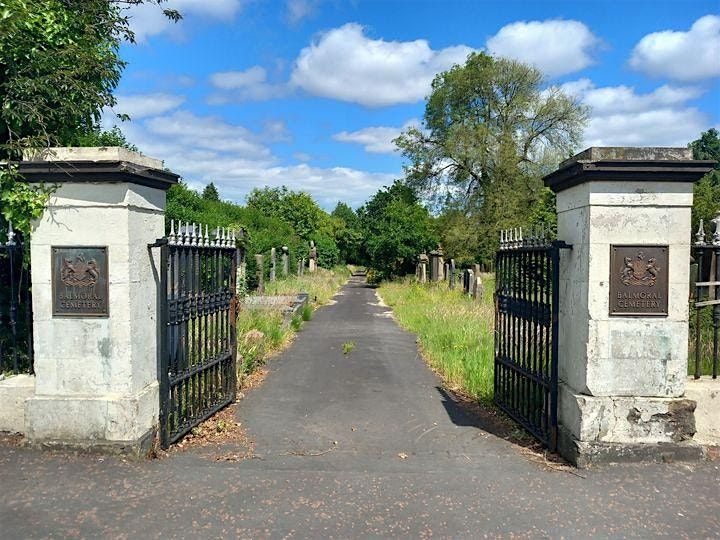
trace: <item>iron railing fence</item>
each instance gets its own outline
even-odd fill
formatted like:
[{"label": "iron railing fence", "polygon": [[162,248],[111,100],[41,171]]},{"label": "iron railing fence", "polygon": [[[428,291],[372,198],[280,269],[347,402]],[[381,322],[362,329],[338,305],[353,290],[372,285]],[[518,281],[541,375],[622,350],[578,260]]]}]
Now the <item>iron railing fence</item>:
[{"label": "iron railing fence", "polygon": [[14,230],[12,223],[8,222],[4,241],[0,241],[0,375],[7,373],[33,373],[32,303],[29,262],[25,257],[25,245],[23,236]]},{"label": "iron railing fence", "polygon": [[572,248],[564,242],[547,238],[543,233],[524,236],[521,228],[501,232],[501,240],[495,263],[495,326],[494,403],[551,450],[557,447],[558,359],[559,250]]},{"label": "iron railing fence", "polygon": [[216,412],[235,401],[237,344],[236,333],[236,274],[239,256],[234,233],[219,228],[211,234],[209,228],[188,223],[184,225],[171,222],[171,229],[168,235],[149,247],[160,247],[160,336],[160,438],[162,447],[166,448]]},{"label": "iron railing fence", "polygon": [[715,380],[718,376],[720,343],[720,213],[713,221],[715,228],[712,238],[707,238],[702,219],[695,237],[695,242],[692,248],[691,269],[692,278],[690,307],[691,313],[690,357],[693,364],[694,376],[697,380],[703,375],[711,375]]}]

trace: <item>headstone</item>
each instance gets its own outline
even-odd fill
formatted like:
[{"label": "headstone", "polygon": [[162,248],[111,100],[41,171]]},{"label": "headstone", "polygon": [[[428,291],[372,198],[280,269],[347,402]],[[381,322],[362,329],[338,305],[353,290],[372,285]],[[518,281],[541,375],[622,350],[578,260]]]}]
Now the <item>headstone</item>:
[{"label": "headstone", "polygon": [[473,270],[467,268],[466,273],[466,286],[465,291],[467,295],[473,296],[474,294],[475,280],[475,276]]},{"label": "headstone", "polygon": [[300,273],[301,277],[302,276],[304,275],[305,267],[305,260],[304,256],[301,260]]},{"label": "headstone", "polygon": [[317,267],[317,249],[314,241],[310,241],[309,262],[309,272],[312,273],[316,271]]},{"label": "headstone", "polygon": [[256,264],[257,269],[256,274],[258,283],[257,287],[257,291],[261,294],[265,292],[264,285],[264,257],[260,254],[255,254]]},{"label": "headstone", "polygon": [[478,299],[482,299],[483,295],[483,282],[481,276],[475,276],[474,280],[473,293],[473,298]]},{"label": "headstone", "polygon": [[287,277],[289,273],[289,250],[287,246],[282,246],[282,254],[281,258],[282,262],[282,269],[283,277]]},{"label": "headstone", "polygon": [[297,276],[302,276],[303,274],[303,261],[302,259],[297,261]]},{"label": "headstone", "polygon": [[270,281],[275,283],[276,279],[276,249],[273,247],[270,252],[271,263],[270,272]]},{"label": "headstone", "polygon": [[437,282],[443,279],[443,251],[441,246],[439,245],[436,249],[430,252],[430,280],[433,282]]},{"label": "headstone", "polygon": [[635,460],[678,460],[701,456],[699,446],[693,443],[695,402],[685,398],[688,352],[688,320],[690,225],[694,183],[713,167],[707,162],[694,161],[689,148],[590,148],[563,163],[558,170],[543,179],[556,194],[558,239],[572,245],[572,250],[561,250],[559,270],[558,373],[559,377],[558,448],[566,458],[582,468],[593,463]]},{"label": "headstone", "polygon": [[429,259],[427,254],[421,253],[418,257],[418,261],[416,267],[416,278],[418,282],[423,283],[427,282],[427,268]]},{"label": "headstone", "polygon": [[449,264],[448,262],[449,268],[449,287],[452,291],[455,287],[455,281],[456,277],[455,272],[455,263],[454,259],[451,258]]}]

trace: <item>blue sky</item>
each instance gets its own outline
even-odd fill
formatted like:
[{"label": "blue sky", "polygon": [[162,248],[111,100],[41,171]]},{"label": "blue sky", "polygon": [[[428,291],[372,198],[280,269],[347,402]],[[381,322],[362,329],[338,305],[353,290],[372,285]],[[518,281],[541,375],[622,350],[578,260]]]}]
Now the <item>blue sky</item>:
[{"label": "blue sky", "polygon": [[[420,122],[432,75],[462,61],[472,49],[520,59],[544,70],[548,85],[558,85],[593,108],[583,145],[685,145],[707,129],[720,126],[720,1],[505,1],[171,0],[166,4],[183,12],[184,20],[177,25],[164,20],[156,7],[143,6],[130,10],[138,44],[122,46],[122,56],[129,63],[116,94],[119,103],[113,112],[130,114],[132,121],[120,124],[123,131],[144,153],[160,158],[196,189],[213,180],[224,198],[241,202],[253,187],[284,185],[309,192],[328,210],[341,199],[356,207],[381,187],[402,175],[402,161],[390,142],[403,128]],[[107,111],[105,125],[114,123],[112,112]]]}]

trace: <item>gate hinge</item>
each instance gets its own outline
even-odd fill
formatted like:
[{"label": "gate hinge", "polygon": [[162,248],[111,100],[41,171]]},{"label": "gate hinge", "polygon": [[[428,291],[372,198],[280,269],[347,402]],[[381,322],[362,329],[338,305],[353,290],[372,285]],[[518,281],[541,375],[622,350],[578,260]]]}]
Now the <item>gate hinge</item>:
[{"label": "gate hinge", "polygon": [[573,249],[573,245],[561,240],[556,240],[552,242],[553,246],[559,249],[568,249],[572,250]]}]

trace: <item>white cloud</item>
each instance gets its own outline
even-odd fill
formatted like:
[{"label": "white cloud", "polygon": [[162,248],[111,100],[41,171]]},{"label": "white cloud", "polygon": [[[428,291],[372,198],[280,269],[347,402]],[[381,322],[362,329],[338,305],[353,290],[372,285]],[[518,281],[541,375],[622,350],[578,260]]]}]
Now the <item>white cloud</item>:
[{"label": "white cloud", "polygon": [[243,71],[229,71],[213,73],[210,77],[211,84],[222,92],[210,95],[207,100],[211,104],[221,104],[233,101],[258,100],[273,99],[287,95],[289,90],[286,84],[272,84],[267,82],[267,71],[262,66],[255,66]]},{"label": "white cloud", "polygon": [[314,14],[316,10],[318,1],[313,0],[286,0],[286,20],[292,25],[296,25],[304,19]]},{"label": "white cloud", "polygon": [[[396,175],[370,172],[343,167],[321,168],[305,164],[285,165],[273,154],[267,144],[287,135],[284,122],[266,122],[261,132],[254,132],[240,125],[232,124],[216,116],[199,116],[183,109],[170,114],[122,124],[122,129],[129,141],[136,145],[146,154],[163,159],[166,166],[189,181],[191,187],[198,188],[212,181],[218,188],[223,198],[241,202],[253,188],[266,186],[277,187],[283,185],[310,193],[324,208],[331,210],[339,200],[343,200],[354,206],[360,205],[381,187],[392,183]],[[310,156],[299,153],[294,157],[299,160],[309,160]]]},{"label": "white cloud", "polygon": [[455,63],[463,63],[472,49],[463,45],[451,47],[438,51],[432,50],[426,40],[419,40],[403,42],[367,38],[362,26],[356,23],[349,23],[320,35],[318,40],[302,50],[295,62],[291,78],[291,84],[311,94],[360,104],[371,108],[419,101],[429,93],[430,84],[435,74],[449,68]]},{"label": "white cloud", "polygon": [[[194,18],[203,18],[221,21],[231,21],[243,7],[243,0],[169,0],[160,6],[149,4],[142,4],[128,8],[128,14],[131,28],[135,34],[135,38],[138,43],[143,43],[151,36],[160,34],[170,30],[177,31]],[[179,23],[174,23],[164,16],[161,9],[177,9],[183,16],[183,20]]]},{"label": "white cloud", "polygon": [[185,97],[180,95],[161,93],[151,93],[149,94],[121,95],[116,96],[117,104],[114,108],[114,111],[119,114],[127,114],[133,119],[138,120],[150,116],[160,115],[177,108],[185,101]]},{"label": "white cloud", "polygon": [[592,53],[601,42],[585,24],[578,21],[557,19],[542,21],[519,21],[505,26],[487,41],[487,50],[493,55],[515,59],[535,66],[550,78],[582,70],[593,63]]},{"label": "white cloud", "polygon": [[701,90],[693,87],[675,87],[664,85],[649,93],[639,94],[632,88],[627,86],[597,87],[588,79],[582,79],[561,85],[560,87],[568,93],[577,97],[583,102],[591,107],[590,119],[584,135],[584,146],[684,146],[697,137],[699,133],[708,127],[708,120],[706,115],[687,103],[703,94]]},{"label": "white cloud", "polygon": [[391,154],[397,151],[397,148],[392,141],[399,136],[402,131],[414,126],[419,126],[419,121],[415,119],[405,123],[402,127],[385,127],[381,126],[364,128],[353,132],[343,131],[333,135],[332,139],[342,142],[360,144],[364,146],[365,151],[372,153],[384,153]]},{"label": "white cloud", "polygon": [[720,16],[708,15],[697,20],[687,32],[667,30],[646,35],[638,43],[633,50],[629,63],[632,68],[651,76],[664,77],[680,81],[693,81],[720,76]]}]

